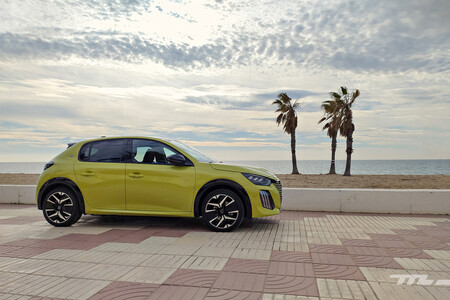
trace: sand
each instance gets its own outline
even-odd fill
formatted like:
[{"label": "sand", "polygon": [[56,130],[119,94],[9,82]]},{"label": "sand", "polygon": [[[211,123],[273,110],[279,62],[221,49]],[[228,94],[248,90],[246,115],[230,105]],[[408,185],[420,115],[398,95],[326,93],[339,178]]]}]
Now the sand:
[{"label": "sand", "polygon": [[[384,189],[450,189],[450,175],[354,175],[347,177],[340,175],[286,175],[277,175],[281,180],[283,187],[323,188],[361,188]],[[0,184],[9,184],[32,185],[37,184],[39,174],[5,174],[0,173]]]}]

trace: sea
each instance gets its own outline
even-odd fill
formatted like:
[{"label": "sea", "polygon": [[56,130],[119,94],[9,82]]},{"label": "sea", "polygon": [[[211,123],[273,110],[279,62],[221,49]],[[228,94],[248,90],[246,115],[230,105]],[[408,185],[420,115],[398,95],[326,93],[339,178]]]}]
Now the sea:
[{"label": "sea", "polygon": [[[430,160],[352,160],[351,170],[351,174],[382,175],[450,175],[450,159],[432,159]],[[292,171],[292,165],[291,161],[285,160],[250,160],[248,161],[224,161],[224,163],[260,167],[264,168],[276,174],[290,174]],[[45,162],[0,162],[0,173],[17,173],[38,174],[42,172]],[[300,160],[297,162],[299,171],[301,174],[328,174],[330,165],[330,160]],[[345,160],[336,160],[336,174],[343,174],[346,164]]]}]

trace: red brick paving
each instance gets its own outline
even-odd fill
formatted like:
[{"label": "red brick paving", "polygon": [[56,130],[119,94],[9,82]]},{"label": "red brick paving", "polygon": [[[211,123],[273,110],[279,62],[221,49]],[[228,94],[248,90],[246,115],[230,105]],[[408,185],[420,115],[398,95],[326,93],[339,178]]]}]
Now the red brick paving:
[{"label": "red brick paving", "polygon": [[93,296],[88,299],[91,300],[126,300],[130,299],[137,300],[143,300],[147,299],[154,290],[160,286],[156,284],[141,283],[123,282],[116,281],[112,283]]},{"label": "red brick paving", "polygon": [[352,258],[358,267],[362,266],[365,267],[374,267],[385,268],[402,269],[404,268],[391,257],[381,256],[372,256],[356,255],[352,255]]},{"label": "red brick paving", "polygon": [[258,300],[262,299],[262,293],[254,292],[238,291],[234,290],[216,289],[210,289],[210,290],[205,299],[210,300],[226,300],[230,299],[237,300]]},{"label": "red brick paving", "polygon": [[223,269],[225,271],[239,272],[248,273],[252,273],[267,274],[267,271],[269,267],[269,262],[267,261],[262,260],[240,259],[234,259],[230,258],[227,262]]},{"label": "red brick paving", "polygon": [[346,248],[349,254],[351,255],[355,255],[374,256],[391,256],[389,252],[384,248],[374,247],[357,247],[347,246]]},{"label": "red brick paving", "polygon": [[178,299],[189,300],[193,300],[204,299],[208,293],[209,289],[207,288],[194,287],[176,286],[167,286],[163,285],[156,289],[147,299],[152,300],[173,300]]},{"label": "red brick paving", "polygon": [[311,255],[313,263],[324,264],[333,264],[349,266],[354,266],[355,264],[350,255],[337,254],[321,253],[316,253],[312,252]]},{"label": "red brick paving", "polygon": [[310,277],[314,277],[313,267],[311,263],[303,263],[285,262],[281,262],[271,261],[269,265],[268,274],[275,275],[286,275],[295,276]]},{"label": "red brick paving", "polygon": [[164,283],[166,285],[194,286],[195,287],[211,287],[218,277],[220,272],[216,271],[196,270],[179,269],[169,277]]},{"label": "red brick paving", "polygon": [[335,265],[325,264],[313,264],[314,272],[315,276],[318,278],[341,279],[352,280],[365,280],[364,276],[356,266]]},{"label": "red brick paving", "polygon": [[315,278],[305,277],[299,277],[279,275],[268,275],[263,289],[265,293],[280,294],[302,296],[319,296],[316,282]]},{"label": "red brick paving", "polygon": [[267,275],[257,274],[244,273],[230,272],[221,272],[213,286],[214,288],[245,291],[256,292],[262,292],[264,288],[264,283]]},{"label": "red brick paving", "polygon": [[277,250],[273,251],[269,260],[276,261],[297,262],[311,263],[312,262],[310,254],[311,253],[292,251],[275,251]]},{"label": "red brick paving", "polygon": [[347,246],[364,247],[378,247],[378,245],[373,240],[357,239],[341,239],[343,245]]},{"label": "red brick paving", "polygon": [[344,254],[342,255],[348,254],[346,247],[338,245],[318,245],[310,244],[309,247],[310,252],[326,253],[333,254]]}]

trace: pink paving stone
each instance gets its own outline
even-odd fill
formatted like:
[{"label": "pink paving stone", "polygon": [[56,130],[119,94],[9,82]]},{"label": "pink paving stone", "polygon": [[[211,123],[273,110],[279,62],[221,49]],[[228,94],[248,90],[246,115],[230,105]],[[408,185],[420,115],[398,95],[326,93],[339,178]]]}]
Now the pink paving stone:
[{"label": "pink paving stone", "polygon": [[392,257],[405,258],[412,258],[427,259],[431,259],[434,258],[424,252],[420,249],[410,248],[386,248],[386,249]]},{"label": "pink paving stone", "polygon": [[307,277],[288,276],[280,275],[267,275],[266,282],[264,286],[264,293],[279,294],[289,295],[304,296],[318,296],[318,290],[315,278]]},{"label": "pink paving stone", "polygon": [[313,263],[326,264],[333,264],[350,266],[354,266],[355,264],[350,255],[335,254],[323,253],[311,253],[311,255]]},{"label": "pink paving stone", "polygon": [[414,241],[410,243],[414,244],[417,247],[423,250],[446,250],[450,251],[450,247],[448,244],[441,242],[420,241],[419,241]]},{"label": "pink paving stone", "polygon": [[223,271],[228,271],[246,273],[252,273],[267,274],[269,263],[270,262],[262,260],[240,259],[234,259],[230,258],[227,262],[223,269]]},{"label": "pink paving stone", "polygon": [[181,229],[165,229],[154,233],[153,236],[172,237],[182,237],[189,232],[190,232],[189,230]]},{"label": "pink paving stone", "polygon": [[312,262],[311,258],[310,253],[305,252],[289,251],[280,251],[274,250],[276,251],[272,251],[270,259],[272,261],[279,261],[294,262],[298,262],[311,263]]},{"label": "pink paving stone", "polygon": [[359,247],[347,246],[346,249],[347,249],[349,254],[353,256],[354,255],[376,256],[387,256],[387,257],[391,256],[389,252],[384,248],[376,247]]},{"label": "pink paving stone", "polygon": [[404,236],[424,236],[425,234],[424,232],[420,230],[408,229],[393,229],[392,231],[399,235],[403,237]]},{"label": "pink paving stone", "polygon": [[91,300],[102,300],[106,299],[111,300],[126,300],[130,299],[137,300],[143,300],[147,299],[154,290],[160,286],[156,284],[141,283],[121,282],[113,282],[97,293],[88,299]]},{"label": "pink paving stone", "polygon": [[215,289],[210,289],[210,290],[205,299],[210,300],[226,300],[230,299],[237,300],[257,300],[262,299],[262,293],[255,292],[237,291],[233,290]]},{"label": "pink paving stone", "polygon": [[373,240],[359,239],[341,239],[342,244],[345,246],[367,247],[378,247],[378,245]]},{"label": "pink paving stone", "polygon": [[147,299],[152,300],[174,300],[178,299],[189,300],[196,300],[205,298],[209,290],[208,288],[193,287],[177,286],[170,286],[162,285],[153,292]]},{"label": "pink paving stone", "polygon": [[317,278],[343,279],[348,280],[366,280],[364,276],[360,271],[358,267],[354,266],[335,265],[319,264],[313,264],[314,271],[316,279]]},{"label": "pink paving stone", "polygon": [[0,256],[4,253],[6,253],[11,252],[16,250],[21,249],[21,247],[7,246],[0,245]]},{"label": "pink paving stone", "polygon": [[367,234],[374,240],[389,241],[401,241],[403,240],[401,236],[396,234],[376,234],[371,233]]},{"label": "pink paving stone", "polygon": [[358,267],[374,267],[385,268],[402,269],[404,268],[391,257],[381,256],[372,256],[356,255],[352,256],[352,257]]},{"label": "pink paving stone", "polygon": [[64,300],[60,298],[55,298],[43,297],[36,296],[29,299],[30,300]]},{"label": "pink paving stone", "polygon": [[221,272],[218,277],[216,281],[213,285],[213,288],[223,289],[244,291],[257,292],[261,292],[263,291],[266,275],[258,274],[245,273],[229,272]]},{"label": "pink paving stone", "polygon": [[267,274],[276,275],[302,276],[303,277],[314,277],[313,267],[311,263],[300,263],[286,262],[282,262],[270,261],[269,268]]},{"label": "pink paving stone", "polygon": [[310,252],[326,253],[333,254],[348,254],[347,250],[345,246],[335,245],[318,245],[310,244],[309,246]]},{"label": "pink paving stone", "polygon": [[401,237],[406,241],[413,242],[417,241],[422,242],[440,242],[439,238],[423,235],[405,235]]},{"label": "pink paving stone", "polygon": [[197,287],[211,287],[218,277],[220,272],[219,271],[197,270],[179,269],[171,275],[163,284],[166,285],[194,286]]},{"label": "pink paving stone", "polygon": [[44,248],[49,249],[67,249],[67,247],[69,247],[74,243],[70,241],[64,241],[52,239],[45,239],[43,240],[42,240],[38,243],[31,245],[30,247]]},{"label": "pink paving stone", "polygon": [[415,245],[407,241],[403,241],[385,240],[376,240],[376,244],[377,243],[379,247],[390,248],[417,248]]}]

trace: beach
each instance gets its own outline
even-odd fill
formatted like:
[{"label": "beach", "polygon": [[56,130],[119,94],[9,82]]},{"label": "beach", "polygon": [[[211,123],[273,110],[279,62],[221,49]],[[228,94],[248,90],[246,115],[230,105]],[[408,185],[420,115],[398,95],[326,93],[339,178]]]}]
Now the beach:
[{"label": "beach", "polygon": [[[384,189],[450,189],[450,175],[353,175],[349,177],[345,177],[341,175],[321,175],[311,174],[293,175],[279,174],[278,177],[281,180],[283,187],[294,188],[351,188]],[[21,173],[17,174],[0,173],[0,184],[27,185],[36,185],[38,180],[39,174],[25,174]]]}]

